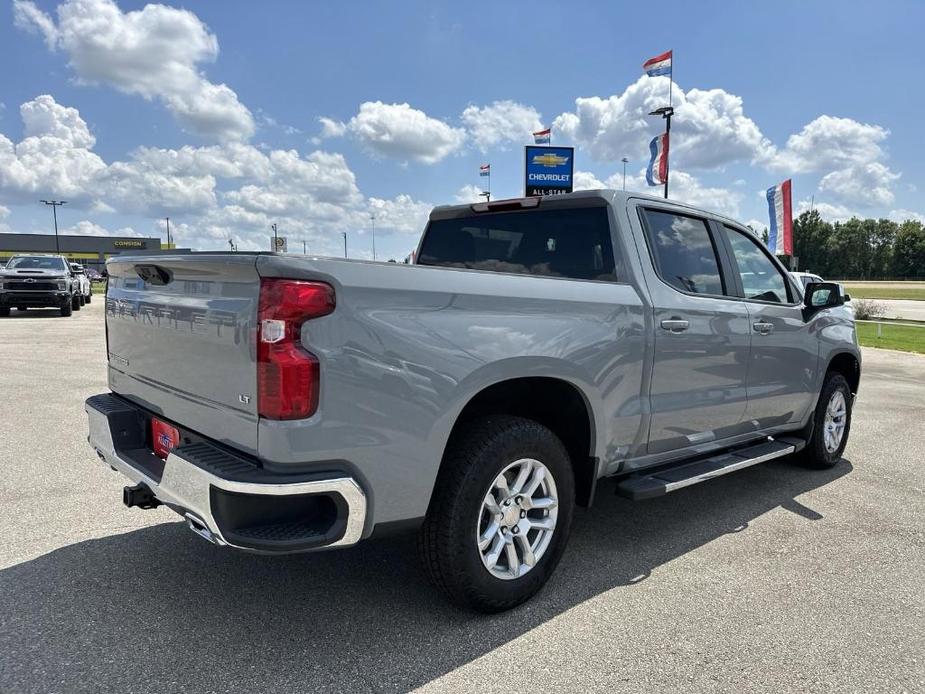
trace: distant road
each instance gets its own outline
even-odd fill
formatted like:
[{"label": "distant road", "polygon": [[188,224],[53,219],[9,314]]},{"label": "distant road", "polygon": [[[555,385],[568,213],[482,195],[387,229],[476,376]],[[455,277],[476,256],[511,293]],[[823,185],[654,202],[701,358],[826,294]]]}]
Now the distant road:
[{"label": "distant road", "polygon": [[925,321],[925,301],[913,300],[899,300],[875,299],[876,302],[881,304],[885,307],[884,318],[900,318],[910,320]]}]

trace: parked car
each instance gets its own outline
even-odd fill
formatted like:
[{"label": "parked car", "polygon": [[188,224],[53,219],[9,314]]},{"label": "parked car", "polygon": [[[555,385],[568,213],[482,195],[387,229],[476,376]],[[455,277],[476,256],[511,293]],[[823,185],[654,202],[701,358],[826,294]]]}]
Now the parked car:
[{"label": "parked car", "polygon": [[[806,272],[790,272],[791,276],[797,281],[801,296],[805,291],[809,284],[820,283],[826,282],[820,276],[814,273]],[[838,283],[839,290],[842,294],[845,307],[854,314],[854,307],[851,301],[850,295],[845,292],[842,285]]]},{"label": "parked car", "polygon": [[70,263],[71,271],[77,280],[79,285],[79,304],[83,305],[92,301],[92,284],[83,267],[77,263]]},{"label": "parked car", "polygon": [[862,363],[852,319],[835,284],[815,284],[803,301],[789,273],[744,226],[730,219],[663,199],[611,191],[589,191],[566,195],[441,207],[432,211],[412,265],[243,252],[117,257],[108,261],[107,338],[109,391],[86,400],[90,443],[100,459],[130,479],[122,499],[130,508],[166,505],[181,514],[195,533],[216,544],[269,554],[349,546],[372,536],[417,524],[423,561],[434,583],[459,605],[483,611],[501,611],[525,601],[545,584],[565,549],[575,506],[591,505],[599,478],[614,477],[619,494],[641,501],[775,458],[794,455],[811,468],[837,465],[848,438]]},{"label": "parked car", "polygon": [[87,276],[91,282],[99,282],[104,279],[100,272],[92,268],[85,268],[85,272]]},{"label": "parked car", "polygon": [[0,316],[10,316],[11,307],[23,312],[30,308],[59,307],[62,316],[70,316],[73,310],[80,310],[80,280],[73,274],[66,258],[59,255],[15,255],[8,261],[7,265],[0,274]]}]

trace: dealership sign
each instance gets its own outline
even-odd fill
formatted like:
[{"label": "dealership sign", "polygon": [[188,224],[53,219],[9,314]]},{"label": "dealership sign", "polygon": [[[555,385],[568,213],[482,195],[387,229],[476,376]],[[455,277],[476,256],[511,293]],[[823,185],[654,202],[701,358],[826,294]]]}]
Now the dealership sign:
[{"label": "dealership sign", "polygon": [[525,147],[525,196],[541,196],[571,193],[573,189],[574,157],[574,147],[533,146],[529,145]]},{"label": "dealership sign", "polygon": [[136,240],[122,239],[113,241],[113,246],[117,248],[146,248],[146,241],[142,240]]}]

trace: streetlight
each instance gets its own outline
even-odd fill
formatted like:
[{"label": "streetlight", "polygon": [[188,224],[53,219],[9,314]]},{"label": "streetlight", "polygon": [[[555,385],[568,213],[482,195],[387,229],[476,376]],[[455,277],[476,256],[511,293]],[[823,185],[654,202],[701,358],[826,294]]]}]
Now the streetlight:
[{"label": "streetlight", "polygon": [[278,252],[278,230],[277,225],[278,224],[274,223],[270,226],[273,232],[273,252]]},{"label": "streetlight", "polygon": [[170,228],[169,225],[169,217],[165,217],[166,221],[167,244],[168,249],[171,248]]},{"label": "streetlight", "polygon": [[341,232],[344,242],[344,256],[346,260],[348,256],[347,253],[347,232],[346,231],[342,232]]},{"label": "streetlight", "polygon": [[54,226],[55,230],[56,249],[56,253],[60,253],[57,222],[56,215],[56,210],[57,206],[61,206],[67,203],[67,201],[45,200],[40,200],[40,202],[53,207]]},{"label": "streetlight", "polygon": [[372,227],[371,232],[372,230],[372,246],[373,260],[376,261],[375,233],[375,220],[376,218],[374,213],[370,213],[370,218]]},{"label": "streetlight", "polygon": [[623,190],[625,193],[626,187],[626,166],[629,161],[627,157],[623,157],[621,160],[623,164]]}]

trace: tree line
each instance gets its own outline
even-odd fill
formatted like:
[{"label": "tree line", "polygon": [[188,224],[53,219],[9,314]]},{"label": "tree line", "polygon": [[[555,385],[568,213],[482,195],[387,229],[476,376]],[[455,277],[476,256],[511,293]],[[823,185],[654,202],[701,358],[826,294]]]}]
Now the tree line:
[{"label": "tree line", "polygon": [[[900,223],[885,219],[863,219],[853,218],[847,221],[830,223],[822,219],[818,211],[805,211],[793,221],[793,249],[801,271],[809,271],[829,279],[873,280],[892,279],[925,279],[925,225],[918,221],[910,220]],[[762,236],[767,239],[767,231]]]}]

